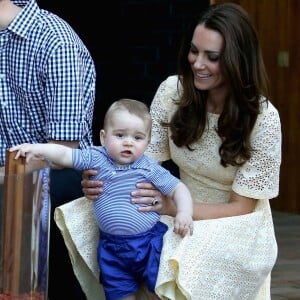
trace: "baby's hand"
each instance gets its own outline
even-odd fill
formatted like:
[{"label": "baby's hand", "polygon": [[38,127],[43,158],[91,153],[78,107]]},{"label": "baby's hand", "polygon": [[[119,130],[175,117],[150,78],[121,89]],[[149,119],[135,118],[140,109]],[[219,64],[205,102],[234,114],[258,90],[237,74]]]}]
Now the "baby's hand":
[{"label": "baby's hand", "polygon": [[26,143],[22,143],[24,144],[17,145],[13,147],[10,148],[9,151],[12,152],[16,151],[15,159],[17,159],[20,157],[26,157],[26,162],[28,162],[32,160],[43,160],[44,158],[38,154],[38,144],[34,145],[35,144]]},{"label": "baby's hand", "polygon": [[192,216],[184,212],[178,212],[174,220],[174,232],[182,237],[186,236],[187,234],[192,235],[193,233],[193,221]]}]

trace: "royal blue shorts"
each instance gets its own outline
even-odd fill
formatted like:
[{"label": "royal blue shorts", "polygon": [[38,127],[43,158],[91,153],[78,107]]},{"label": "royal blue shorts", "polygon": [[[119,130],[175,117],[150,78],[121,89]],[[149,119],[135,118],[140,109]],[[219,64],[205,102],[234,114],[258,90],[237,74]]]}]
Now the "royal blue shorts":
[{"label": "royal blue shorts", "polygon": [[158,222],[153,228],[146,232],[135,235],[111,235],[100,231],[100,239],[98,247],[98,261],[100,269],[100,282],[103,286],[105,294],[107,300],[117,300],[135,293],[144,281],[149,291],[154,292],[157,276],[163,240],[163,236],[168,228],[164,223]]}]

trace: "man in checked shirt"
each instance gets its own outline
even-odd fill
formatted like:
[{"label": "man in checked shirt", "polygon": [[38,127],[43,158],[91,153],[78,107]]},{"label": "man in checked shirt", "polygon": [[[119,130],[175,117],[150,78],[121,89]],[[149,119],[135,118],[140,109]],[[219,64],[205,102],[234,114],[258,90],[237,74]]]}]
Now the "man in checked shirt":
[{"label": "man in checked shirt", "polygon": [[[84,148],[92,144],[92,123],[95,95],[95,68],[93,60],[88,50],[76,33],[66,22],[54,14],[40,8],[35,0],[0,0],[0,150],[0,165],[3,169],[5,162],[5,150],[17,144],[28,142],[33,143],[59,143],[74,148]],[[56,169],[52,167],[50,173],[51,224],[50,229],[49,274],[48,298],[52,300],[69,299],[86,299],[74,275],[68,253],[59,230],[53,219],[54,209],[61,204],[82,196],[81,179],[81,173],[71,169]]]}]

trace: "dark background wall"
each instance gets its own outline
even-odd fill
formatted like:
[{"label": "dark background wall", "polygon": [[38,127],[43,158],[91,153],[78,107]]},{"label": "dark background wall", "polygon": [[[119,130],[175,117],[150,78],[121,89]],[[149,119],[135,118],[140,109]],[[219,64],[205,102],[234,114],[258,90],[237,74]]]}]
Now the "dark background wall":
[{"label": "dark background wall", "polygon": [[82,39],[90,51],[95,61],[97,74],[97,82],[96,99],[93,124],[94,144],[99,145],[99,130],[101,129],[104,115],[108,107],[113,101],[123,97],[130,97],[144,102],[149,105],[160,82],[170,75],[176,73],[176,56],[183,29],[193,17],[209,5],[209,0],[144,0],[128,1],[124,0],[99,2],[99,1],[82,2],[55,0],[38,0],[40,7],[50,10],[69,22]]}]

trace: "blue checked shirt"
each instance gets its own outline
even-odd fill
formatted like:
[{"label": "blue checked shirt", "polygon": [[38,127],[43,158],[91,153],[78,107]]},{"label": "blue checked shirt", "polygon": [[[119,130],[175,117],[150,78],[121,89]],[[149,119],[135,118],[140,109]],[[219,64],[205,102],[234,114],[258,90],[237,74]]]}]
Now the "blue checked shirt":
[{"label": "blue checked shirt", "polygon": [[95,84],[96,76],[94,63],[88,50],[74,31],[67,23],[57,16],[39,8],[35,0],[12,1],[23,9],[5,30],[0,30],[0,147],[0,167],[5,164],[5,150],[14,145],[26,142],[46,142],[50,140],[65,141],[80,141],[80,148],[85,148],[92,144],[92,123],[95,95]]}]

